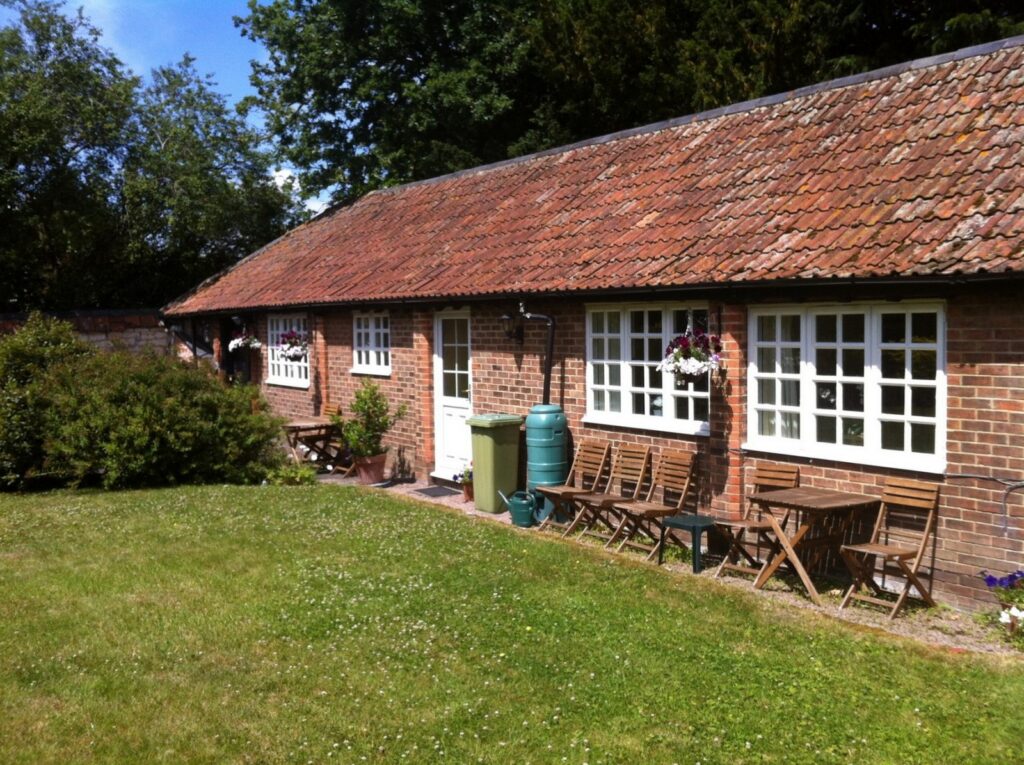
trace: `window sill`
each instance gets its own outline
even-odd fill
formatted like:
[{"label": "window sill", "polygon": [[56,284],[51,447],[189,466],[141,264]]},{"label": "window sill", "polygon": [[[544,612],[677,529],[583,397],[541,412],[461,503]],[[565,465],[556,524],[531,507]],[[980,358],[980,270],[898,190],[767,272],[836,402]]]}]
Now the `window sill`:
[{"label": "window sill", "polygon": [[308,389],[310,386],[308,381],[289,380],[273,378],[268,378],[264,381],[266,385],[281,387],[285,387],[297,389]]},{"label": "window sill", "polygon": [[787,442],[778,440],[752,439],[740,445],[744,450],[798,457],[813,460],[841,462],[856,465],[861,465],[936,474],[944,473],[946,466],[944,458],[933,455],[916,455],[890,451],[828,448],[829,444],[805,444],[801,442]]},{"label": "window sill", "polygon": [[391,367],[353,367],[349,369],[349,374],[382,377],[391,377]]},{"label": "window sill", "polygon": [[705,422],[666,419],[625,415],[618,415],[601,412],[589,412],[581,419],[585,425],[601,425],[670,433],[680,435],[687,435],[708,436],[710,432],[709,424]]}]

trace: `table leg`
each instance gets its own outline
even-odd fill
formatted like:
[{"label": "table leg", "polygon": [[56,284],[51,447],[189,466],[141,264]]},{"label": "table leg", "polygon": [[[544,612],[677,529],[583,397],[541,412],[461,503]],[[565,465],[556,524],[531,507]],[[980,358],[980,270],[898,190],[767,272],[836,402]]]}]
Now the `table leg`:
[{"label": "table leg", "polygon": [[799,544],[800,539],[810,530],[811,522],[803,524],[791,540],[785,533],[773,516],[769,515],[769,520],[776,538],[783,549],[784,554],[776,556],[758,577],[754,584],[755,588],[760,589],[783,562],[788,560],[795,569],[814,603],[820,606],[824,605],[816,589],[810,579],[795,550],[795,546]]},{"label": "table leg", "polygon": [[692,538],[692,570],[694,574],[699,574],[702,570],[701,547],[701,539],[706,527],[698,527],[691,532]]}]

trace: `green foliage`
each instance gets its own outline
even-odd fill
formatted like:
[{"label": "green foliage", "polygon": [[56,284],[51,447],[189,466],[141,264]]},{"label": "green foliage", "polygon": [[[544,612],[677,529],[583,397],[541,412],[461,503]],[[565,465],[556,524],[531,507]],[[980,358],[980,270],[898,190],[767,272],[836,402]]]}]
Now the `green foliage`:
[{"label": "green foliage", "polygon": [[317,470],[308,464],[296,464],[292,462],[286,462],[269,471],[266,479],[267,483],[274,486],[289,486],[312,485],[317,483]]},{"label": "green foliage", "polygon": [[281,233],[295,219],[296,205],[288,192],[277,189],[270,176],[270,159],[260,145],[263,138],[237,114],[231,114],[209,80],[198,75],[187,57],[177,66],[156,69],[147,87],[99,42],[100,32],[81,15],[65,16],[60,2],[0,0],[0,5],[17,8],[19,17],[0,29],[0,265],[0,305],[18,310],[159,305]]},{"label": "green foliage", "polygon": [[369,457],[379,455],[385,451],[382,441],[383,437],[397,421],[407,414],[407,406],[403,403],[392,414],[387,398],[376,384],[368,380],[364,380],[356,393],[350,408],[355,417],[340,423],[344,437],[354,457]]},{"label": "green foliage", "polygon": [[253,386],[226,386],[206,367],[195,367],[170,357],[116,352],[84,357],[55,369],[47,381],[52,402],[46,426],[46,467],[49,472],[75,484],[98,476],[105,488],[117,488],[220,481],[238,484],[262,480],[283,459],[279,446],[280,422],[262,412],[253,412],[252,399],[259,394]]},{"label": "green foliage", "polygon": [[43,382],[52,367],[91,354],[91,348],[78,339],[70,325],[35,313],[18,331],[0,338],[0,488],[20,488],[27,478],[40,472],[43,460],[43,440],[46,412],[51,405],[50,390]]},{"label": "green foliage", "polygon": [[456,0],[444,3],[406,0],[348,4],[332,0],[249,2],[249,16],[236,21],[248,37],[267,46],[269,57],[253,64],[258,94],[251,104],[266,111],[268,127],[308,192],[332,189],[338,202],[353,199],[374,188],[428,177],[727,104],[789,90],[826,79],[1024,32],[1024,9],[1015,0],[897,0],[547,0]]}]

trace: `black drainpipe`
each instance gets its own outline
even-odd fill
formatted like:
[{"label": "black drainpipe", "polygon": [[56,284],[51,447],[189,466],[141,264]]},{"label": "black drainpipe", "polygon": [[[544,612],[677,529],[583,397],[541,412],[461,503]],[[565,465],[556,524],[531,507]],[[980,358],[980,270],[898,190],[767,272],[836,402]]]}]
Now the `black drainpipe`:
[{"label": "black drainpipe", "polygon": [[551,379],[553,363],[554,345],[554,340],[556,324],[554,317],[548,315],[526,311],[522,302],[520,302],[519,307],[520,314],[527,320],[538,320],[546,322],[548,330],[547,337],[547,345],[544,372],[543,398],[542,403],[546,405],[550,404],[550,397]]}]

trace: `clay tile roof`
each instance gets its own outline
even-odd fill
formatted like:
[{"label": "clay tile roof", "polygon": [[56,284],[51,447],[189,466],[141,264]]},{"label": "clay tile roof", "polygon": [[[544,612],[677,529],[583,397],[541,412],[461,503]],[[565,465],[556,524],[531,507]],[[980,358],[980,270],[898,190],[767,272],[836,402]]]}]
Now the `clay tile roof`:
[{"label": "clay tile roof", "polygon": [[294,229],[167,307],[168,315],[357,302],[727,284],[909,276],[953,277],[1024,272],[1024,36],[613,135],[536,155],[372,193]]}]

